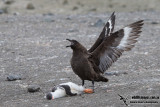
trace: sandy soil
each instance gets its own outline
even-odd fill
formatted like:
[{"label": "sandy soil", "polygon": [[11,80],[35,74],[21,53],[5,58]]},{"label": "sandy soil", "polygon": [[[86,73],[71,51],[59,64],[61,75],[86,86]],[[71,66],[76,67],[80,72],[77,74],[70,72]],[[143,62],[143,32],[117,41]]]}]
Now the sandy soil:
[{"label": "sandy soil", "polygon": [[[0,84],[1,90],[0,103],[0,107],[71,107],[123,107],[125,105],[118,95],[119,94],[128,99],[126,103],[132,107],[160,107],[160,99],[154,99],[159,103],[153,104],[149,103],[135,104],[129,102],[133,101],[132,97],[137,95],[146,96],[160,96],[160,62],[160,49],[159,45],[160,41],[159,35],[160,29],[160,25],[159,12],[141,12],[125,13],[119,12],[121,13],[116,13],[117,17],[115,30],[116,30],[128,24],[141,19],[145,19],[144,23],[143,31],[139,40],[135,47],[132,51],[124,53],[123,56],[106,72],[118,72],[121,74],[117,76],[111,76],[105,75],[111,80],[107,83],[100,82],[95,84],[96,89],[94,94],[84,94],[80,96],[70,97],[66,97],[50,101],[49,101],[44,98],[45,94],[49,92],[53,86],[65,82],[71,81],[78,84],[81,84],[81,80],[72,72],[69,62],[72,53],[71,49],[65,48],[68,43],[65,39],[67,38],[76,39],[89,48],[96,39],[102,29],[103,26],[93,27],[92,25],[100,19],[106,22],[111,13],[103,14],[98,14],[92,13],[84,15],[17,15],[19,16],[11,15],[6,15],[4,14],[0,16],[0,65]],[[34,93],[27,93],[27,86],[33,84],[40,85],[42,91]],[[14,81],[6,81],[6,77],[10,74],[20,75],[25,79]],[[87,87],[91,85],[90,81],[85,83]],[[127,72],[124,74],[120,72]]]}]

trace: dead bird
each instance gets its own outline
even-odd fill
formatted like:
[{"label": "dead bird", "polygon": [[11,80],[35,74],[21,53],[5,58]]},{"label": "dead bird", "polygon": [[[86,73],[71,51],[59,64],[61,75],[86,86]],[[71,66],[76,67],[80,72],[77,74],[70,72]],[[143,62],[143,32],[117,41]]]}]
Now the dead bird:
[{"label": "dead bird", "polygon": [[71,66],[74,72],[74,73],[78,75],[82,81],[82,87],[84,84],[85,80],[87,80],[92,81],[92,85],[94,90],[94,81],[99,82],[99,81],[106,82],[109,80],[107,78],[103,76],[103,73],[121,56],[124,51],[128,51],[132,49],[137,41],[137,39],[140,35],[142,26],[143,24],[143,20],[138,21],[128,25],[121,29],[115,32],[113,32],[115,23],[115,16],[114,11],[105,25],[103,29],[98,38],[92,47],[88,50],[81,44],[77,41],[75,40],[65,39],[71,42],[71,45],[65,47],[69,47],[73,50],[73,54],[70,63],[71,61]]},{"label": "dead bird", "polygon": [[82,94],[83,92],[86,93],[93,93],[93,90],[91,89],[84,89],[86,88],[80,85],[78,85],[72,82],[66,82],[68,83],[63,83],[56,86],[52,89],[52,92],[49,92],[46,96],[47,99],[49,100],[53,99],[51,100],[55,99],[67,96],[74,96]]}]

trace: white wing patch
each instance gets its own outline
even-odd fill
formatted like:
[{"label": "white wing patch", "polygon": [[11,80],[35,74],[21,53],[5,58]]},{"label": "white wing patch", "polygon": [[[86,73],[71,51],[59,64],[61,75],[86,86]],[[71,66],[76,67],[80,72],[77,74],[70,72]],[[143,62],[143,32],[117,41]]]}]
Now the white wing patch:
[{"label": "white wing patch", "polygon": [[110,25],[108,26],[106,26],[105,29],[106,29],[105,36],[110,36],[111,30],[113,26],[110,18],[107,23]]},{"label": "white wing patch", "polygon": [[122,48],[126,47],[127,44],[128,46],[128,41],[130,34],[132,30],[132,28],[128,27],[126,27],[122,30],[124,30],[124,36],[121,41],[119,45],[118,44],[117,48]]},{"label": "white wing patch", "polygon": [[112,29],[112,25],[111,20],[107,21],[109,22],[109,26],[110,30]]}]

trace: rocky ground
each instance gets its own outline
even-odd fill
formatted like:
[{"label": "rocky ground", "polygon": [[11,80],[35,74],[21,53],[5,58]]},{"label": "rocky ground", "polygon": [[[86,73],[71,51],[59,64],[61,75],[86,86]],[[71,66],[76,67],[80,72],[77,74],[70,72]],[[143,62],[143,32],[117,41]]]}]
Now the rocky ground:
[{"label": "rocky ground", "polygon": [[[99,14],[92,13],[81,15],[55,15],[51,14],[43,15],[39,14],[35,15],[6,15],[4,14],[0,16],[0,81],[0,106],[3,107],[75,107],[123,107],[125,105],[118,95],[119,94],[128,99],[126,103],[132,107],[160,107],[160,99],[148,99],[147,101],[153,100],[159,103],[153,103],[145,104],[147,103],[138,104],[130,103],[130,101],[134,101],[133,96],[156,96],[160,97],[160,47],[159,48],[160,39],[159,35],[160,29],[160,12],[139,12],[127,13],[121,12],[117,14],[115,30],[119,29],[125,25],[129,24],[138,20],[143,19],[145,24],[144,24],[141,35],[138,42],[132,51],[124,53],[122,57],[107,71],[106,77],[111,80],[107,83],[95,83],[95,93],[91,94],[84,94],[80,96],[70,97],[66,97],[49,101],[44,98],[45,94],[49,92],[52,88],[54,86],[61,83],[71,81],[78,84],[81,84],[81,80],[72,72],[69,61],[71,57],[72,53],[71,49],[64,47],[69,44],[65,39],[67,38],[74,39],[79,41],[88,48],[92,45],[98,36],[102,29],[104,24],[107,20],[111,13]],[[31,93],[27,92],[27,87],[30,85],[39,85],[41,89],[39,92]],[[7,81],[7,76],[12,74],[20,75],[23,79],[14,81]],[[86,87],[90,86],[91,82],[86,82]],[[109,75],[109,72],[117,75]]]}]

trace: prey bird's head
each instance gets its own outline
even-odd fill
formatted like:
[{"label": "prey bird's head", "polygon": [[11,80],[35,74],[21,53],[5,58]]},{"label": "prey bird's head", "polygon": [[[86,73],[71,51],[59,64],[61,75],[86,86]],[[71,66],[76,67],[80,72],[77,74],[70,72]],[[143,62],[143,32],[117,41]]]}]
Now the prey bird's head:
[{"label": "prey bird's head", "polygon": [[65,39],[67,40],[72,43],[70,44],[72,45],[65,46],[67,47],[71,47],[73,49],[77,48],[79,46],[79,42],[75,40]]}]

